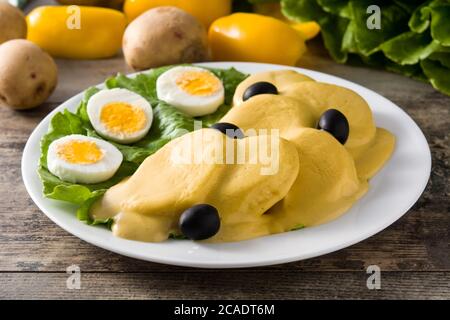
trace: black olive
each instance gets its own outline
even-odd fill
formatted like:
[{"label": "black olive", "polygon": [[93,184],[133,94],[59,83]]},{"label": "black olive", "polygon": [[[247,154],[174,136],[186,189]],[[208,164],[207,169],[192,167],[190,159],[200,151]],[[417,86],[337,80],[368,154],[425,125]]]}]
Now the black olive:
[{"label": "black olive", "polygon": [[335,109],[329,109],[322,114],[319,120],[317,128],[328,132],[334,136],[341,144],[345,144],[348,138],[349,134],[349,124],[347,119],[344,114],[339,111]]},{"label": "black olive", "polygon": [[218,212],[216,208],[210,205],[206,204],[198,204],[184,211],[181,215],[179,221],[179,227],[183,235],[190,239],[195,240],[203,240],[209,238],[213,236],[219,231],[220,225],[220,218]]},{"label": "black olive", "polygon": [[230,123],[223,122],[221,123],[217,123],[212,125],[211,128],[219,131],[231,138],[236,139],[241,139],[245,137],[241,129],[235,125]]},{"label": "black olive", "polygon": [[243,97],[243,101],[245,101],[249,99],[254,96],[262,94],[274,94],[274,95],[278,94],[278,90],[277,89],[272,83],[266,82],[257,82],[248,87],[244,93]]}]

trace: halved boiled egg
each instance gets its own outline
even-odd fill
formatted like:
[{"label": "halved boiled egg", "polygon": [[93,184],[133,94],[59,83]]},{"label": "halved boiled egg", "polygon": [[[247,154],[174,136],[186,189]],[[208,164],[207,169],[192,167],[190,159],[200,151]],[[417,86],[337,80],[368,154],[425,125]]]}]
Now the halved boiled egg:
[{"label": "halved boiled egg", "polygon": [[158,99],[162,100],[183,112],[193,117],[206,115],[215,112],[219,106],[224,103],[225,93],[224,87],[222,81],[211,72],[203,68],[187,66],[179,66],[171,69],[159,76],[156,82]]},{"label": "halved boiled egg", "polygon": [[107,180],[113,176],[121,165],[123,158],[122,153],[113,145],[106,141],[91,137],[75,134],[63,137],[52,142],[49,147],[47,155],[47,165],[50,172],[64,181],[75,183],[98,183]]},{"label": "halved boiled egg", "polygon": [[100,91],[90,98],[87,105],[87,112],[91,123],[95,130],[103,137],[113,141],[125,144],[135,142],[143,138],[148,132],[151,126],[153,119],[153,112],[150,103],[143,97],[129,90],[120,88]]}]

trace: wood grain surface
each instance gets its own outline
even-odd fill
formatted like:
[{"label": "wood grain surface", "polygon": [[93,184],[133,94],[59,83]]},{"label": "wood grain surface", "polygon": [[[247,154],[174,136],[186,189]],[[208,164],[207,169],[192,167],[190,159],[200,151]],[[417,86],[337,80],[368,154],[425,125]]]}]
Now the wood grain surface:
[{"label": "wood grain surface", "polygon": [[[449,218],[450,203],[449,199],[450,171],[449,164],[450,98],[435,91],[430,85],[387,72],[361,67],[335,64],[328,56],[318,41],[314,41],[300,66],[336,75],[363,85],[381,94],[403,108],[418,124],[424,132],[430,145],[433,158],[432,176],[424,194],[412,209],[403,217],[385,230],[367,240],[337,252],[309,260],[274,266],[232,270],[203,270],[170,266],[140,261],[124,257],[90,245],[69,234],[50,221],[34,204],[28,195],[22,181],[20,168],[22,151],[31,132],[47,113],[68,98],[118,72],[130,72],[120,56],[112,59],[93,61],[58,60],[59,82],[57,89],[44,105],[34,110],[19,112],[4,108],[0,108],[0,164],[2,171],[0,178],[0,299],[74,298],[79,299],[142,298],[158,299],[175,298],[204,299],[213,298],[236,299],[293,299],[297,298],[320,299],[332,298],[381,299],[405,298],[450,299]],[[382,290],[369,290],[366,286],[366,267],[375,264],[381,267]],[[81,267],[82,283],[80,291],[66,289],[66,268],[74,264]]]}]

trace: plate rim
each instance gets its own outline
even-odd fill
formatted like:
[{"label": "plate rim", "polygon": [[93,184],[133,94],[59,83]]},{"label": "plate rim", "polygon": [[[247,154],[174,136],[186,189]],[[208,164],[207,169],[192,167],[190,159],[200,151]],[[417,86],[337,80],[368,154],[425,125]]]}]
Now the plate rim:
[{"label": "plate rim", "polygon": [[[47,212],[47,208],[42,204],[32,189],[30,177],[25,174],[28,165],[25,158],[31,148],[31,138],[37,136],[42,126],[50,121],[54,114],[64,109],[66,105],[70,105],[82,99],[83,91],[61,103],[45,116],[36,126],[28,138],[22,154],[21,167],[22,178],[28,194],[36,205],[48,218],[65,231],[80,239],[100,248],[122,255],[141,260],[171,265],[202,268],[241,268],[266,266],[308,259],[340,250],[360,242],[382,231],[406,214],[418,200],[424,191],[430,178],[432,161],[430,148],[425,136],[420,128],[412,118],[399,106],[383,96],[368,88],[340,77],[321,72],[303,68],[271,64],[243,62],[223,61],[225,62],[217,62],[195,63],[199,66],[223,68],[234,67],[239,70],[239,67],[246,68],[287,69],[295,70],[313,76],[325,76],[331,80],[340,82],[358,89],[357,93],[364,97],[359,91],[365,91],[390,104],[403,114],[403,117],[409,118],[410,123],[419,135],[426,147],[426,158],[427,165],[424,169],[424,177],[414,196],[414,201],[410,201],[401,212],[390,219],[385,219],[384,223],[375,228],[336,245],[306,254],[298,253],[279,258],[263,258],[256,261],[246,261],[238,262],[220,261],[219,263],[177,259],[155,256],[150,257],[142,254],[137,254],[104,243],[90,235],[81,235],[76,231],[71,230],[61,221],[65,218],[58,219],[52,214]],[[267,239],[278,235],[271,235],[266,237],[243,241],[235,243],[241,243],[263,239]],[[132,77],[149,70],[126,74]],[[101,88],[106,86],[102,83],[94,86]],[[120,239],[122,241],[135,243],[135,241]],[[316,228],[310,226],[309,230]],[[41,135],[37,138],[40,142]]]}]

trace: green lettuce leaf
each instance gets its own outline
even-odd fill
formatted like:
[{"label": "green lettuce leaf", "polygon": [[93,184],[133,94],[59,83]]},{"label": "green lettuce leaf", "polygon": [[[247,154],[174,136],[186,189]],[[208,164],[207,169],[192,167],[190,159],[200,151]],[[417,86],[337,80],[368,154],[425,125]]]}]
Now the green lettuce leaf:
[{"label": "green lettuce leaf", "polygon": [[366,11],[369,6],[373,4],[373,0],[352,0],[350,4],[351,19],[355,26],[353,29],[356,44],[358,48],[358,52],[367,56],[379,50],[381,44],[408,29],[407,23],[409,19],[409,16],[406,11],[394,3],[384,4],[380,6],[381,18],[381,29],[371,29],[367,28],[367,20],[369,16]]},{"label": "green lettuce leaf", "polygon": [[[447,80],[443,77],[448,71],[450,60],[450,0],[352,0],[348,1],[338,0],[281,0],[283,14],[290,19],[302,22],[314,20],[320,24],[323,41],[325,46],[332,58],[341,63],[346,63],[362,62],[367,65],[403,74],[412,78],[431,83],[435,88],[444,93],[448,94],[450,87]],[[366,13],[369,5],[376,5],[380,7],[380,29],[368,29],[367,23],[371,13]]]},{"label": "green lettuce leaf", "polygon": [[[342,63],[347,60],[347,52],[342,50],[344,34],[345,34],[348,26],[349,20],[343,17],[346,14],[336,15],[327,13],[319,4],[317,0],[282,0],[282,13],[290,19],[301,22],[316,21],[321,25],[321,34],[324,41],[324,44],[332,57],[337,61]],[[332,8],[342,8],[344,7],[340,1],[322,1],[327,5],[326,7],[329,11]]]},{"label": "green lettuce leaf", "polygon": [[45,168],[47,168],[47,153],[49,145],[55,140],[67,135],[74,134],[86,134],[86,130],[83,125],[83,121],[76,115],[72,113],[67,110],[62,111],[54,115],[50,122],[48,132],[41,140],[41,150],[40,165]]},{"label": "green lettuce leaf", "polygon": [[440,44],[432,39],[430,35],[426,32],[422,33],[406,32],[382,44],[381,49],[389,59],[401,65],[407,65],[416,64],[421,60],[425,59],[434,52],[440,48]]},{"label": "green lettuce leaf", "polygon": [[430,59],[427,59],[420,62],[420,64],[425,74],[429,79],[434,88],[450,96],[450,68],[448,68],[443,65],[438,61],[434,61]]},{"label": "green lettuce leaf", "polygon": [[[322,32],[322,36],[324,40],[324,44],[327,49],[332,57],[337,61],[342,63],[347,61],[348,56],[347,53],[349,51],[343,51],[342,47],[350,44],[345,42],[349,40],[345,36],[349,27],[349,20],[338,16],[329,16],[321,19],[320,24]],[[349,34],[346,35],[350,36]]]},{"label": "green lettuce leaf", "polygon": [[133,78],[132,77],[128,77],[122,74],[119,74],[106,80],[106,85],[108,89],[117,88],[124,88],[139,94],[145,98],[153,105],[158,103],[158,100],[156,90],[156,82],[159,76],[174,66],[168,66],[149,70],[149,71],[139,74]]},{"label": "green lettuce leaf", "polygon": [[420,5],[425,1],[423,0],[393,0],[394,3],[410,14],[412,14],[419,5]]},{"label": "green lettuce leaf", "polygon": [[436,52],[432,54],[427,58],[430,60],[436,61],[440,62],[443,66],[450,69],[450,54],[442,52]]},{"label": "green lettuce leaf", "polygon": [[317,2],[321,7],[324,11],[346,18],[350,18],[351,14],[350,13],[349,1],[347,0],[317,0]]},{"label": "green lettuce leaf", "polygon": [[294,231],[299,230],[304,228],[306,227],[302,224],[300,224],[295,226],[289,231]]},{"label": "green lettuce leaf", "polygon": [[82,120],[84,126],[90,126],[90,123],[89,118],[87,112],[87,103],[91,96],[100,91],[101,90],[96,87],[89,87],[84,93],[83,99],[82,100],[78,108],[76,113],[78,117]]},{"label": "green lettuce leaf", "polygon": [[43,185],[43,195],[49,198],[72,203],[78,205],[77,217],[89,224],[110,224],[111,220],[91,220],[89,213],[90,206],[105,193],[107,189],[118,183],[135,172],[140,164],[149,156],[158,150],[171,140],[194,130],[194,124],[196,120],[202,121],[202,126],[209,126],[219,120],[230,108],[234,92],[238,84],[248,76],[234,69],[225,70],[209,69],[223,81],[225,89],[225,104],[218,109],[215,113],[202,117],[193,118],[170,105],[157,99],[156,88],[156,79],[171,67],[164,67],[149,71],[132,78],[120,74],[107,80],[106,84],[107,88],[125,88],[140,94],[152,104],[154,117],[151,129],[145,137],[134,144],[126,145],[110,141],[123,154],[124,160],[115,175],[109,180],[95,184],[76,184],[63,181],[49,172],[47,165],[47,154],[49,146],[53,141],[67,135],[80,134],[106,140],[98,135],[90,123],[86,109],[89,99],[101,89],[94,87],[87,89],[75,114],[67,110],[56,113],[51,120],[48,131],[41,140],[41,155],[39,163],[38,173]]},{"label": "green lettuce leaf", "polygon": [[114,220],[110,218],[104,219],[92,219],[89,213],[89,211],[94,202],[95,202],[101,198],[108,189],[100,189],[95,191],[91,192],[90,196],[83,202],[77,210],[76,215],[79,220],[91,225],[98,225],[103,224],[110,228]]},{"label": "green lettuce leaf", "polygon": [[419,33],[423,32],[429,27],[430,23],[430,13],[431,12],[422,10],[423,8],[428,6],[432,1],[433,0],[429,0],[424,3],[416,8],[412,14],[408,24],[411,30],[417,33]]},{"label": "green lettuce leaf", "polygon": [[433,6],[424,8],[425,12],[431,12],[431,34],[434,40],[443,46],[450,46],[450,3],[445,3],[447,4]]},{"label": "green lettuce leaf", "polygon": [[284,0],[281,2],[281,6],[283,14],[290,19],[299,22],[318,21],[328,16],[328,15],[317,2],[317,0]]}]

